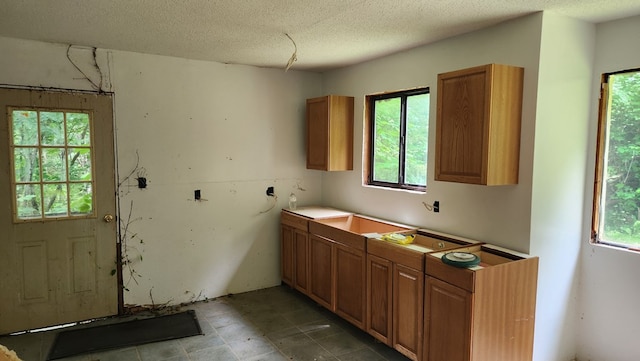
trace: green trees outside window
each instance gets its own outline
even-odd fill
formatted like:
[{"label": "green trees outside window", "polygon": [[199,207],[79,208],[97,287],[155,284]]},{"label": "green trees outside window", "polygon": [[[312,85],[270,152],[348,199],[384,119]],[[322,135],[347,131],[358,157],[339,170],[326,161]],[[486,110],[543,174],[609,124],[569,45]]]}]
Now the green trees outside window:
[{"label": "green trees outside window", "polygon": [[29,109],[10,109],[10,142],[12,153],[12,176],[15,220],[37,220],[45,218],[61,218],[75,216],[84,216],[93,214],[93,188],[91,134],[90,114],[81,112]]},{"label": "green trees outside window", "polygon": [[602,113],[601,125],[606,127],[606,131],[599,133],[606,138],[599,140],[605,144],[602,157],[603,161],[602,187],[599,201],[600,223],[597,227],[598,242],[640,249],[640,70],[609,74],[608,79],[604,85],[608,91],[607,106]]}]

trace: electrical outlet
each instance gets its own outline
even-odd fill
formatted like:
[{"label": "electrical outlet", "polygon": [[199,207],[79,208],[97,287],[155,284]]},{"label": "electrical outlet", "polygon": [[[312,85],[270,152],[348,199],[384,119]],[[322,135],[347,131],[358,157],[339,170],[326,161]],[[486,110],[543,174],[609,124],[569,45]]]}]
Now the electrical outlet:
[{"label": "electrical outlet", "polygon": [[267,196],[274,196],[274,188],[275,187],[271,186],[267,188],[266,193]]},{"label": "electrical outlet", "polygon": [[147,187],[147,179],[144,177],[140,177],[136,178],[138,182],[138,188],[143,189]]}]

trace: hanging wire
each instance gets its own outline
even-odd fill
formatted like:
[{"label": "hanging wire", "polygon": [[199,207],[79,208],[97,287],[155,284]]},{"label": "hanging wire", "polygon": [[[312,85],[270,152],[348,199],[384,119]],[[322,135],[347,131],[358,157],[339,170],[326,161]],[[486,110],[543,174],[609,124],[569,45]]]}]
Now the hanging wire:
[{"label": "hanging wire", "polygon": [[103,92],[102,88],[103,76],[102,71],[97,62],[97,48],[92,47],[92,54],[94,63],[93,66],[97,71],[100,77],[100,82],[101,83],[97,84],[87,76],[87,74],[83,71],[80,68],[72,59],[70,55],[70,51],[73,45],[69,44],[67,48],[66,55],[68,60],[84,77],[92,86],[96,90],[100,93]]},{"label": "hanging wire", "polygon": [[289,70],[289,69],[297,59],[297,46],[295,42],[289,34],[285,33],[286,36],[290,39],[294,46],[294,51],[290,58],[289,59],[285,68],[285,72]]}]

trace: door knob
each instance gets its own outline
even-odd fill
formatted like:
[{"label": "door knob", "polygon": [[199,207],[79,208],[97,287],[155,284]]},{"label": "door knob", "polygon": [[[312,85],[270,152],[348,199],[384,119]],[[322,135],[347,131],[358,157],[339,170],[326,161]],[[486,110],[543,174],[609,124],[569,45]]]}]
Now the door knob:
[{"label": "door knob", "polygon": [[114,220],[114,216],[110,214],[106,214],[103,218],[103,219],[106,223],[110,223]]}]

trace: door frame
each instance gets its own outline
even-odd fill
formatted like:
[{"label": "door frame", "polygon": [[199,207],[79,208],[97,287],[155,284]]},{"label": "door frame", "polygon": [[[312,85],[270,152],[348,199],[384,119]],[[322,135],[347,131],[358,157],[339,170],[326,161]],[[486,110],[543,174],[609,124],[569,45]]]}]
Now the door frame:
[{"label": "door frame", "polygon": [[[116,227],[115,238],[112,243],[116,248],[116,263],[115,267],[116,271],[117,295],[117,315],[124,315],[124,304],[123,262],[122,257],[122,239],[121,206],[121,200],[119,194],[121,182],[119,173],[116,118],[115,99],[116,94],[112,91],[96,91],[49,87],[29,86],[25,86],[9,84],[0,84],[0,90],[22,90],[40,92],[70,94],[81,94],[103,96],[108,96],[110,99],[111,117],[112,115],[111,124],[113,131],[113,136],[110,142],[113,153],[113,163],[114,167],[113,172],[114,176],[113,183],[113,188],[115,192],[115,215]],[[101,218],[100,214],[95,216],[97,220]],[[6,111],[6,108],[0,111]]]}]

